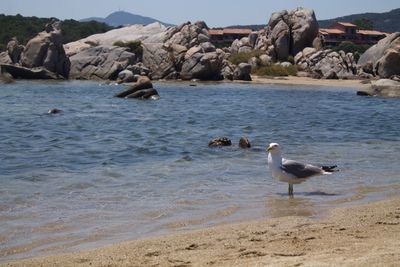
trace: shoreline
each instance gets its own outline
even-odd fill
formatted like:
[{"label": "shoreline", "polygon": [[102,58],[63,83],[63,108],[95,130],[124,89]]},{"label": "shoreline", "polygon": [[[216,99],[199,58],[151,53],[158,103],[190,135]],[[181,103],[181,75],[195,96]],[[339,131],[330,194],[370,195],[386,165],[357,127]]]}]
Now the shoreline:
[{"label": "shoreline", "polygon": [[[217,84],[221,83],[244,84],[249,84],[274,85],[300,86],[304,86],[317,87],[315,86],[338,87],[349,88],[353,89],[364,90],[369,88],[372,80],[353,79],[347,80],[339,79],[335,80],[331,79],[317,79],[306,77],[289,76],[277,77],[264,77],[260,76],[252,75],[252,80],[250,81],[235,80],[233,81],[228,80],[214,81],[203,81],[197,80],[193,81],[185,80],[153,80],[152,83],[170,83],[187,84],[191,86],[196,86],[197,83],[202,84]],[[132,83],[126,83],[121,85],[128,85]]]},{"label": "shoreline", "polygon": [[326,217],[318,219],[293,216],[231,224],[227,224],[196,230],[174,234],[142,239],[119,243],[109,246],[72,253],[59,254],[1,263],[0,266],[159,266],[288,266],[324,266],[328,265],[353,266],[396,266],[400,260],[400,197],[360,205],[331,209]]},{"label": "shoreline", "polygon": [[314,86],[321,86],[338,87],[342,87],[359,89],[363,89],[367,88],[370,83],[370,80],[353,79],[349,80],[341,80],[339,79],[335,80],[321,79],[317,79],[306,77],[289,76],[285,77],[264,77],[252,75],[252,83],[259,84],[263,84],[286,85],[291,85]]}]

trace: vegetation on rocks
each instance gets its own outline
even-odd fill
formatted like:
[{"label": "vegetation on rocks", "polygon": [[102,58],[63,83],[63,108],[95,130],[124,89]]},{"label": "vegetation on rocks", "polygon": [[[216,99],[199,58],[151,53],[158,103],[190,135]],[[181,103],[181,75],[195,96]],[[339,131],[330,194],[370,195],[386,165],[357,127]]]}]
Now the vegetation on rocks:
[{"label": "vegetation on rocks", "polygon": [[282,66],[278,64],[272,64],[274,65],[267,66],[263,66],[253,70],[253,74],[261,76],[295,76],[297,73],[297,66],[293,65],[287,66]]},{"label": "vegetation on rocks", "polygon": [[361,54],[363,54],[367,49],[371,47],[371,45],[363,44],[365,45],[357,45],[350,41],[342,41],[338,46],[332,47],[328,47],[326,48],[330,48],[335,51],[338,52],[342,50],[343,51],[346,53],[352,53],[354,56],[355,57],[355,61],[357,62]]},{"label": "vegetation on rocks", "polygon": [[263,51],[259,50],[253,50],[250,52],[242,52],[234,54],[231,54],[230,58],[229,56],[229,61],[234,64],[237,65],[241,63],[247,63],[250,59],[254,57],[258,57],[263,54]]},{"label": "vegetation on rocks", "polygon": [[129,48],[130,52],[131,52],[138,56],[142,56],[143,53],[143,49],[141,45],[141,41],[133,41],[125,42],[121,41],[117,41],[113,43],[114,46],[125,47]]}]

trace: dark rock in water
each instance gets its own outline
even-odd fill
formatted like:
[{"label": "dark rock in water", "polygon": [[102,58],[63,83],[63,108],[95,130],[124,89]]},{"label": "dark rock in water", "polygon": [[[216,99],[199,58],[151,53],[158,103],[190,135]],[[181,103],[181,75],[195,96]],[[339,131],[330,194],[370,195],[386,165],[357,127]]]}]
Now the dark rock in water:
[{"label": "dark rock in water", "polygon": [[359,96],[373,96],[369,93],[364,91],[357,91],[356,95],[357,94]]},{"label": "dark rock in water", "polygon": [[231,140],[229,138],[225,137],[220,137],[218,138],[212,139],[208,144],[208,146],[212,147],[219,146],[231,146],[232,144]]},{"label": "dark rock in water", "polygon": [[127,89],[115,95],[115,97],[126,98],[131,98],[150,99],[159,99],[159,97],[158,93],[153,87],[151,82],[149,78],[145,76],[140,76],[135,84],[134,84]]},{"label": "dark rock in water", "polygon": [[55,108],[51,109],[48,111],[48,114],[58,114],[62,112],[62,110]]},{"label": "dark rock in water", "polygon": [[158,91],[153,88],[148,88],[150,89],[146,89],[138,90],[136,91],[131,94],[127,95],[125,98],[138,98],[147,99],[154,95],[158,95]]},{"label": "dark rock in water", "polygon": [[54,73],[43,67],[32,68],[28,68],[14,65],[2,64],[0,66],[3,72],[7,72],[12,75],[13,78],[18,79],[18,78],[25,79],[63,79],[63,77],[55,73]]},{"label": "dark rock in water", "polygon": [[250,142],[247,137],[241,137],[239,141],[239,147],[242,148],[250,148],[251,146]]}]

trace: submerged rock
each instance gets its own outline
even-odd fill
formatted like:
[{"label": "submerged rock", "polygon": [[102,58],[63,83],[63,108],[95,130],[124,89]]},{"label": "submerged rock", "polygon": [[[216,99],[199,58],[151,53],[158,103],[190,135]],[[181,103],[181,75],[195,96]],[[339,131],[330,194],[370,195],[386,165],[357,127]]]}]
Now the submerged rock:
[{"label": "submerged rock", "polygon": [[239,141],[239,147],[242,148],[246,149],[247,148],[251,148],[251,145],[249,139],[246,137],[241,137]]},{"label": "submerged rock", "polygon": [[212,147],[223,146],[231,146],[232,144],[231,140],[229,138],[225,137],[218,137],[220,138],[211,139],[213,140],[209,141],[208,146]]},{"label": "submerged rock", "polygon": [[62,112],[62,110],[55,108],[48,110],[48,112],[46,113],[51,114],[58,114]]},{"label": "submerged rock", "polygon": [[152,84],[149,78],[145,76],[140,76],[135,84],[132,85],[127,89],[121,92],[116,94],[115,97],[124,98],[132,98],[147,99],[151,99],[155,100],[160,98],[158,92],[154,89]]}]

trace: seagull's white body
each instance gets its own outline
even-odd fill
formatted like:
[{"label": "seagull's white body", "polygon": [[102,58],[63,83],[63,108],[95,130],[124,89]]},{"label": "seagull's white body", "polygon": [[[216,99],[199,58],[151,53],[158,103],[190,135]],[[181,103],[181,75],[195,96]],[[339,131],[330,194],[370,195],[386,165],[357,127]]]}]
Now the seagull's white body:
[{"label": "seagull's white body", "polygon": [[282,157],[280,153],[274,153],[276,154],[269,153],[268,156],[268,166],[271,172],[272,177],[277,180],[282,182],[286,182],[290,184],[299,184],[305,181],[306,179],[307,178],[303,179],[297,178],[293,175],[289,173],[288,173],[282,169],[283,162],[288,161]]},{"label": "seagull's white body", "polygon": [[268,153],[268,166],[271,172],[272,177],[277,180],[283,182],[287,182],[289,185],[289,195],[293,195],[293,184],[299,184],[307,180],[308,178],[319,175],[331,174],[336,166],[326,167],[322,167],[316,166],[309,164],[305,164],[291,160],[285,159],[282,157],[279,144],[275,143],[271,143],[267,149]]}]

